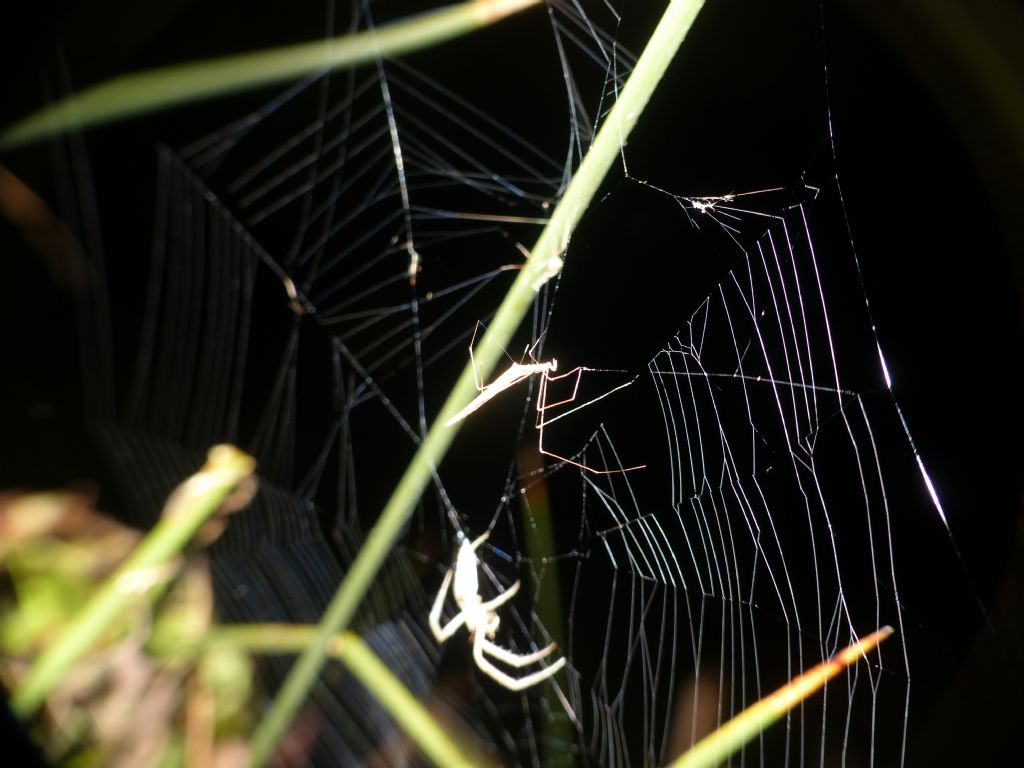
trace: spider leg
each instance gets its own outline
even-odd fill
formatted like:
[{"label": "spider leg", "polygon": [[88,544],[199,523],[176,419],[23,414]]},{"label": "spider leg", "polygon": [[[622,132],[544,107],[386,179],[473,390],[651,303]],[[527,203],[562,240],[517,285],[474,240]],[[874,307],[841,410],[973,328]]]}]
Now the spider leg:
[{"label": "spider leg", "polygon": [[502,671],[485,658],[484,652],[483,637],[479,632],[475,637],[473,651],[474,658],[480,670],[507,689],[514,691],[522,691],[554,675],[565,665],[566,661],[564,657],[550,666],[538,671],[522,677],[514,677]]},{"label": "spider leg", "polygon": [[453,575],[453,570],[449,568],[436,597],[428,618],[428,622],[437,642],[441,643],[452,637],[455,633],[465,622],[465,611],[461,611],[442,627],[440,621],[443,606]]},{"label": "spider leg", "polygon": [[[611,474],[619,474],[643,468],[647,465],[640,465],[618,469],[603,470],[595,469],[574,459],[560,455],[545,449],[543,444],[544,438],[544,429],[547,424],[573,411],[549,418],[545,415],[549,409],[575,402],[581,382],[582,374],[587,371],[601,370],[579,366],[563,373],[554,375],[546,371],[542,373],[537,399],[535,427],[538,431],[538,452],[564,463],[572,465],[591,473],[600,475]],[[549,381],[562,379],[575,376],[571,394],[566,398],[553,402],[547,402]]]},{"label": "spider leg", "polygon": [[603,475],[620,474],[645,468],[647,465],[639,465],[615,469],[606,469],[602,470],[591,467],[572,458],[566,457],[548,450],[544,446],[543,442],[544,438],[544,421],[538,422],[538,451],[542,454],[569,465],[575,466],[592,474],[599,475]]},{"label": "spider leg", "polygon": [[605,475],[620,474],[646,468],[646,465],[639,465],[615,469],[596,469],[571,458],[560,455],[548,450],[543,447],[543,437],[539,437],[539,452],[560,462],[574,466],[595,475]]},{"label": "spider leg", "polygon": [[[542,374],[544,380],[543,385],[543,398],[538,397],[538,427],[544,420],[544,412],[549,408],[553,408],[575,402],[582,377],[583,371],[592,370],[582,366],[577,367],[565,372],[561,374],[553,375],[548,372]],[[573,376],[575,375],[576,378],[572,388],[572,393],[564,399],[550,403],[546,402],[547,386],[548,382],[555,381]]]},{"label": "spider leg", "polygon": [[[550,408],[575,402],[583,371],[591,370],[581,366],[556,376],[552,376],[547,373],[543,374],[537,401],[535,426],[538,431],[538,451],[542,454],[557,460],[577,467],[593,474],[603,475],[610,474],[619,474],[643,468],[647,465],[641,465],[618,469],[609,469],[603,470],[595,469],[572,458],[566,457],[545,449],[544,444],[544,429],[548,421],[546,417],[546,411]],[[563,378],[576,375],[572,393],[568,398],[552,403],[547,403],[547,387],[550,380]]]},{"label": "spider leg", "polygon": [[520,582],[518,579],[506,590],[490,600],[480,604],[479,609],[483,612],[490,612],[512,599],[516,594],[520,587]]},{"label": "spider leg", "polygon": [[557,647],[556,643],[552,643],[536,652],[524,654],[517,653],[498,645],[485,637],[481,642],[484,653],[514,667],[519,668],[532,664],[547,656]]}]

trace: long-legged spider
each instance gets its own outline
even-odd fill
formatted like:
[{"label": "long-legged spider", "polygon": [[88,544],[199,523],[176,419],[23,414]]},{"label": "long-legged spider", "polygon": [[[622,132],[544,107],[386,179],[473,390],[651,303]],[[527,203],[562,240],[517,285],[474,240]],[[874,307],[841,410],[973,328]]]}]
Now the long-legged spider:
[{"label": "long-legged spider", "polygon": [[[564,656],[543,670],[517,677],[507,674],[493,664],[488,656],[519,669],[547,657],[556,647],[555,642],[534,653],[520,654],[500,646],[492,641],[501,621],[495,610],[513,598],[521,585],[518,580],[509,588],[490,600],[484,601],[479,593],[478,560],[475,551],[487,538],[490,533],[484,533],[474,541],[464,540],[460,546],[454,569],[449,567],[429,615],[429,625],[439,644],[451,638],[461,626],[465,625],[473,641],[473,657],[479,669],[501,685],[513,691],[521,691],[556,674],[566,663]],[[447,593],[453,579],[452,594],[459,611],[446,625],[440,626],[441,615]]]},{"label": "long-legged spider", "polygon": [[[547,362],[522,363],[512,362],[509,368],[488,384],[481,385],[480,380],[476,380],[478,395],[460,411],[445,422],[445,426],[450,426],[467,417],[502,392],[535,374],[539,374],[541,378],[537,398],[535,427],[538,431],[538,449],[540,453],[595,474],[612,474],[642,469],[645,465],[616,469],[595,469],[571,458],[554,453],[544,448],[544,429],[546,425],[569,414],[565,413],[550,418],[546,415],[548,410],[575,402],[584,372],[594,372],[603,370],[579,366],[556,376],[557,360],[553,359]],[[570,396],[555,402],[548,402],[548,387],[551,382],[569,378],[575,376]],[[473,349],[479,322],[469,345],[471,365],[476,377],[476,368]],[[633,382],[627,382],[601,395],[590,402],[601,399]]]}]

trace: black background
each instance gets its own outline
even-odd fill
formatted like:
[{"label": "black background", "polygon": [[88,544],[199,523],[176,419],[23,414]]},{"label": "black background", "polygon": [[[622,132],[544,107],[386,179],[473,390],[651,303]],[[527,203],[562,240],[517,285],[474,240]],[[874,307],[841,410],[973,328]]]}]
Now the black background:
[{"label": "black background", "polygon": [[[950,3],[844,4],[719,2],[708,4],[629,144],[630,174],[676,192],[701,194],[797,183],[801,170],[831,164],[830,122],[849,222],[898,397],[941,496],[961,558],[932,518],[915,521],[898,556],[908,621],[919,629],[913,651],[910,764],[1014,763],[1016,727],[1022,724],[1020,547],[1021,409],[1020,404],[1022,191],[1024,156],[1022,69],[1012,46],[1024,26],[1020,14],[997,3]],[[62,93],[132,69],[317,37],[326,23],[323,9],[235,2],[197,3],[183,1],[146,4],[106,2],[40,4],[4,18],[0,124]],[[679,317],[708,289],[692,282],[692,265],[663,258],[685,221],[668,201],[621,180],[606,183],[613,210],[585,221],[576,237],[548,343],[594,365],[635,369],[651,357],[679,326]],[[5,487],[101,483],[101,472],[80,432],[80,357],[68,295],[54,285],[12,226],[0,221],[0,319],[4,404],[0,425],[0,479]],[[465,66],[481,42],[456,41],[421,57],[434,76],[479,95],[480,107],[546,145],[565,131],[562,85],[543,22],[526,14],[485,32],[488,61]],[[146,253],[152,205],[152,143],[188,136],[194,121],[227,122],[249,98],[244,95],[91,132],[85,144],[97,200],[120,200],[116,226],[103,219],[103,244],[110,265]],[[58,209],[68,179],[53,179],[48,151],[32,147],[0,158]],[[631,8],[619,36],[636,50],[657,12]],[[376,10],[380,17],[400,17],[417,4],[387,3]],[[543,104],[559,106],[526,125],[520,115]],[[977,603],[983,604],[994,627],[988,628]]]}]

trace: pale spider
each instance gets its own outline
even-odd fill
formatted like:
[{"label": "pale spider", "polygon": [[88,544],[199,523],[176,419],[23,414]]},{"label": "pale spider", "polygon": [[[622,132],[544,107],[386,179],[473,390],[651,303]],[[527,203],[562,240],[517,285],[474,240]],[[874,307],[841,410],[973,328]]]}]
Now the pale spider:
[{"label": "pale spider", "polygon": [[[492,600],[484,601],[479,592],[478,568],[479,562],[475,551],[488,537],[489,533],[484,533],[474,541],[464,539],[459,549],[454,568],[449,567],[429,615],[429,625],[438,643],[446,642],[464,624],[473,642],[473,657],[479,669],[504,687],[514,691],[524,690],[556,674],[566,663],[564,656],[544,669],[518,677],[507,674],[494,665],[487,656],[519,669],[547,657],[556,647],[555,642],[534,653],[520,654],[502,647],[492,641],[501,621],[495,609],[512,599],[518,591],[520,584],[519,580]],[[442,628],[440,621],[445,599],[453,580],[452,595],[460,611]]]},{"label": "pale spider", "polygon": [[[595,469],[572,458],[557,454],[544,448],[544,428],[552,422],[569,415],[570,411],[554,417],[546,416],[549,411],[575,402],[584,372],[599,372],[605,370],[578,366],[562,374],[554,375],[558,368],[557,360],[553,359],[548,362],[518,363],[513,361],[509,368],[488,384],[482,384],[476,379],[478,395],[461,410],[445,421],[445,426],[451,426],[469,416],[499,394],[535,374],[540,374],[540,383],[537,396],[535,428],[538,432],[538,449],[540,453],[595,474],[614,474],[643,469],[645,464],[617,469]],[[550,382],[575,377],[570,395],[553,403],[548,401],[548,389]],[[471,366],[476,378],[476,365],[473,350],[477,332],[482,324],[477,323],[469,347]],[[632,380],[618,386],[589,402],[595,402],[631,384]],[[539,341],[526,351],[532,358],[532,351]]]}]

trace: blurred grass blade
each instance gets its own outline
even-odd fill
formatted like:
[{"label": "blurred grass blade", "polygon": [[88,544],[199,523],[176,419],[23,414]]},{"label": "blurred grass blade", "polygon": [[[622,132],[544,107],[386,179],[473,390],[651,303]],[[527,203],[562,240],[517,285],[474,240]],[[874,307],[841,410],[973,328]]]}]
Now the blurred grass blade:
[{"label": "blurred grass blade", "polygon": [[[69,623],[57,640],[34,660],[25,678],[11,696],[10,706],[22,719],[35,712],[76,661],[93,647],[114,620],[144,593],[153,580],[182,550],[206,521],[214,515],[255,469],[255,460],[231,445],[219,445],[212,448],[203,467],[177,487],[165,505],[160,521],[122,564],[101,586]],[[247,489],[246,499],[232,501],[235,508],[247,502],[255,490],[254,484]]]},{"label": "blurred grass blade", "polygon": [[[427,710],[391,672],[374,652],[355,633],[346,632],[333,638],[329,648],[329,655],[341,661],[355,678],[369,691],[425,756],[436,765],[469,768],[486,764],[484,756],[474,755],[471,759],[436,721]],[[270,624],[245,624],[214,628],[204,644],[206,648],[223,646],[252,653],[276,654],[301,652],[316,635],[316,626]]]},{"label": "blurred grass blade", "polygon": [[359,637],[350,631],[336,639],[332,652],[387,710],[397,723],[435,765],[447,768],[472,768],[479,763],[469,760],[447,736],[444,730]]},{"label": "blurred grass blade", "polygon": [[250,89],[333,69],[353,67],[380,57],[396,57],[471,32],[536,3],[540,0],[472,0],[347,36],[248,53],[198,61],[121,76],[94,86],[28,116],[0,132],[0,149],[8,149],[73,129],[80,129],[193,101]]},{"label": "blurred grass blade", "polygon": [[796,678],[786,685],[754,704],[707,736],[669,765],[669,768],[715,768],[772,724],[809,696],[820,689],[829,680],[860,659],[893,633],[893,627],[886,627],[852,644],[831,658]]},{"label": "blurred grass blade", "polygon": [[[525,488],[523,502],[520,507],[522,529],[525,533],[526,554],[532,561],[543,564],[543,578],[535,595],[534,611],[539,623],[548,633],[548,637],[540,637],[535,627],[534,636],[540,648],[552,641],[566,654],[563,627],[566,615],[563,609],[550,501],[543,466],[543,460],[536,441],[530,436],[521,441],[517,453],[517,465],[520,476],[534,478]],[[561,711],[561,688],[567,687],[568,673],[564,668],[557,676],[557,685],[544,686],[543,695],[548,711],[541,719],[538,743],[544,746],[541,755],[544,764],[555,763],[556,748],[573,742],[574,735],[571,721]]]},{"label": "blurred grass blade", "polygon": [[[251,745],[251,765],[265,765],[320,673],[332,637],[346,629],[385,559],[389,556],[424,490],[434,476],[461,423],[444,425],[477,395],[477,377],[489,377],[532,304],[539,290],[562,270],[562,257],[576,228],[613,163],[621,160],[621,150],[703,5],[703,0],[671,0],[626,82],[530,254],[476,348],[475,361],[464,368],[431,427],[356,556],[322,617],[316,638],[294,664],[267,713],[255,731]],[[629,269],[627,256],[620,262],[623,270]]]}]

